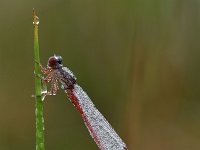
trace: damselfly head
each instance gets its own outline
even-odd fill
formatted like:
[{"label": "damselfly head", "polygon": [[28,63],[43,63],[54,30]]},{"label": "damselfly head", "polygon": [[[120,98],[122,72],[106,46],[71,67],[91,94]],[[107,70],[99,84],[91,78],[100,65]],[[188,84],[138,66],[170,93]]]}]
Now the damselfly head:
[{"label": "damselfly head", "polygon": [[58,68],[62,67],[62,58],[63,57],[59,56],[53,55],[55,56],[51,56],[48,61],[48,67],[50,67],[54,69],[58,69]]}]

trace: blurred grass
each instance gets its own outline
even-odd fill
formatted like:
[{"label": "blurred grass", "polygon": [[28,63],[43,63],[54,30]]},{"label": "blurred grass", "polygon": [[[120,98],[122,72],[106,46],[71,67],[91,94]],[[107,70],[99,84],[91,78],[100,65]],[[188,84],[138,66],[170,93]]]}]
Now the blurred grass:
[{"label": "blurred grass", "polygon": [[[32,49],[33,45],[32,20],[30,13],[33,7],[37,9],[40,16],[40,44],[42,64],[46,64],[48,57],[55,53],[63,56],[63,63],[72,70],[77,77],[79,83],[86,91],[98,108],[105,116],[128,145],[130,150],[166,150],[199,150],[200,146],[200,124],[199,117],[200,113],[199,92],[200,87],[199,54],[200,18],[199,2],[195,0],[170,0],[166,1],[150,0],[119,1],[121,0],[101,1],[62,0],[45,2],[39,1],[2,1],[0,7],[0,17],[2,21],[0,25],[0,68],[0,95],[0,149],[8,150],[13,149],[34,149],[35,140],[34,135],[34,100],[30,98],[34,91],[33,70]],[[65,93],[61,92],[55,97],[50,97],[45,102],[46,149],[98,149],[91,139],[78,113],[67,99]],[[23,124],[18,121],[23,120]]]}]

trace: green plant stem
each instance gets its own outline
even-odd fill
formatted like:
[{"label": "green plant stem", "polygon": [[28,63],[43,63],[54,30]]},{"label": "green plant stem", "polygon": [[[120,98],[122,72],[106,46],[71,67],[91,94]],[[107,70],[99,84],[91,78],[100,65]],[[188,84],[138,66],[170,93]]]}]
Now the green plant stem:
[{"label": "green plant stem", "polygon": [[38,28],[39,20],[37,16],[36,15],[35,11],[33,9],[33,16],[34,34],[34,51],[35,69],[35,102],[36,102],[35,106],[36,124],[36,150],[45,150],[44,143],[44,124],[43,111],[43,107],[41,91],[42,90],[41,85],[41,81],[40,77],[39,77],[41,73],[40,62],[39,51],[38,34]]}]

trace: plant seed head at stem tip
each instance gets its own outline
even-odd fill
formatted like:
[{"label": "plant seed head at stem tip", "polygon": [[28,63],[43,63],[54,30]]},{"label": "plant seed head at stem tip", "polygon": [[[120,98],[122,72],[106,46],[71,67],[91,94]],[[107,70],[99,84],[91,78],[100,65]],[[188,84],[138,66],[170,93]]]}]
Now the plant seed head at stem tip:
[{"label": "plant seed head at stem tip", "polygon": [[35,9],[33,7],[33,25],[38,25],[39,23],[39,19],[36,15]]}]

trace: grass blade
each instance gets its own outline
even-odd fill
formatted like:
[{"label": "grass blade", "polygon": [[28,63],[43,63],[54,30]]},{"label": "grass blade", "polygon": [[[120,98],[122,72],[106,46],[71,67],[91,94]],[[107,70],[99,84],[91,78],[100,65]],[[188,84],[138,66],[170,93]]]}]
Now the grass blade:
[{"label": "grass blade", "polygon": [[44,124],[43,111],[43,107],[41,91],[42,90],[41,85],[41,80],[39,77],[41,73],[40,62],[39,51],[38,34],[38,29],[39,19],[36,15],[34,8],[33,10],[33,16],[34,34],[34,49],[35,71],[36,76],[35,77],[35,102],[36,102],[35,106],[36,124],[36,150],[45,150],[44,143]]}]

